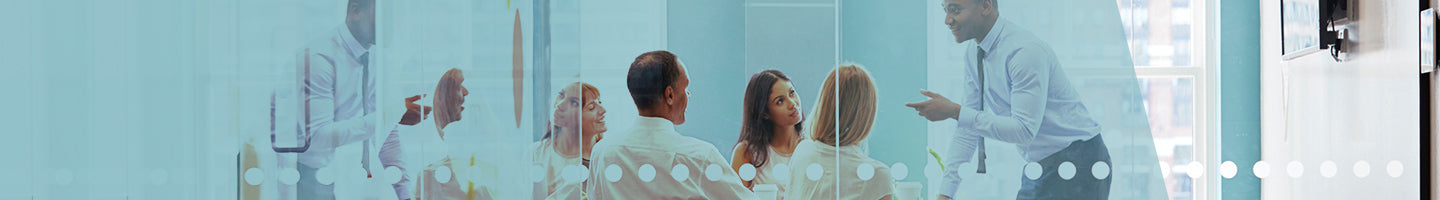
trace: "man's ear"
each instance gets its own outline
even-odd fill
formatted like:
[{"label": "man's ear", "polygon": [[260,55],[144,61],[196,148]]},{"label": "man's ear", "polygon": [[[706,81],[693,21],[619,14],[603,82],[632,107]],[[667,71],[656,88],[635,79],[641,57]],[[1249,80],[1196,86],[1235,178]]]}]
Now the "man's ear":
[{"label": "man's ear", "polygon": [[996,3],[994,0],[980,0],[985,6],[985,10],[984,14],[989,15],[993,15],[995,14],[997,10]]},{"label": "man's ear", "polygon": [[665,94],[663,97],[666,104],[667,105],[673,105],[674,93],[673,89],[674,90],[673,86],[667,86],[665,90]]},{"label": "man's ear", "polygon": [[356,2],[349,2],[347,8],[347,14],[351,14],[356,13],[358,12],[360,8],[359,7],[360,5]]}]

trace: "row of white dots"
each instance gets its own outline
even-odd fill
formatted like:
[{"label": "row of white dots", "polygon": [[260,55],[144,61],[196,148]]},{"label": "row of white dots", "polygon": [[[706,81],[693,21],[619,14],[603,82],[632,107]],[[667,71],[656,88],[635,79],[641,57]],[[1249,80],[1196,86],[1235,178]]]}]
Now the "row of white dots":
[{"label": "row of white dots", "polygon": [[[326,185],[331,185],[338,181],[354,183],[362,182],[379,181],[386,183],[398,183],[402,178],[403,172],[394,166],[385,168],[381,173],[370,174],[366,172],[365,169],[356,167],[347,169],[331,168],[322,168],[316,171],[315,175],[315,180],[320,183]],[[288,185],[294,185],[300,180],[300,174],[298,170],[294,168],[284,168],[280,170],[278,174],[273,174],[260,168],[248,168],[242,175],[246,184],[253,185],[261,185],[268,181],[273,181],[266,177],[276,177],[280,183]],[[436,181],[448,182],[451,172],[448,167],[442,167],[435,172]]]},{"label": "row of white dots", "polygon": [[[1171,168],[1182,171],[1188,176],[1192,178],[1199,178],[1204,176],[1205,170],[1205,166],[1198,162],[1192,162],[1186,165],[1181,165],[1171,166],[1162,162],[1160,164],[1163,176],[1169,177]],[[1253,163],[1252,172],[1255,177],[1263,179],[1269,178],[1273,171],[1270,163],[1264,160]],[[1304,176],[1306,168],[1304,164],[1298,161],[1289,161],[1283,170],[1291,178],[1300,178]],[[1369,162],[1361,160],[1352,164],[1351,170],[1354,176],[1358,178],[1364,178],[1369,176],[1372,170]],[[1227,179],[1234,178],[1238,171],[1238,166],[1232,161],[1223,161],[1217,170],[1222,177]],[[1404,175],[1404,164],[1399,161],[1394,160],[1387,162],[1385,170],[1386,174],[1394,179]],[[1332,161],[1322,161],[1319,166],[1319,172],[1322,177],[1327,178],[1334,178],[1339,170],[1337,164]]]},{"label": "row of white dots", "polygon": [[[293,185],[301,178],[299,172],[294,168],[284,168],[277,174],[268,174],[260,168],[249,168],[243,174],[246,184],[259,185],[265,182],[268,176],[276,176],[282,184]],[[329,168],[322,168],[315,174],[317,182],[328,185],[332,184],[340,177],[339,181],[377,181],[367,177],[363,168],[344,170]],[[1159,165],[1163,176],[1169,177],[1172,171],[1182,172],[1191,178],[1202,178],[1205,174],[1205,165],[1195,161],[1184,165],[1172,165],[1162,162]],[[563,168],[560,175],[563,180],[573,182],[585,181],[589,176],[589,169],[579,165],[570,165]],[[635,177],[644,182],[652,182],[657,174],[657,170],[653,165],[643,164],[637,169]],[[398,182],[403,174],[398,168],[388,167],[375,178],[388,184]],[[686,181],[690,176],[691,169],[682,163],[671,167],[668,176],[677,181]],[[1287,163],[1283,170],[1290,178],[1301,178],[1305,173],[1305,165],[1298,161],[1292,161]],[[1273,170],[1268,161],[1257,161],[1252,168],[1253,175],[1258,178],[1269,178]],[[626,176],[625,172],[619,166],[612,164],[605,168],[604,174],[606,181],[617,182]],[[1091,175],[1097,179],[1106,179],[1110,174],[1110,165],[1105,162],[1094,162],[1091,167]],[[712,181],[720,180],[727,169],[712,163],[704,169],[705,179]],[[1223,161],[1217,169],[1221,176],[1228,179],[1233,178],[1238,172],[1238,166],[1232,161]],[[1366,178],[1371,172],[1371,165],[1366,161],[1357,161],[1350,166],[1355,177]],[[1030,179],[1038,179],[1045,167],[1034,161],[1024,165],[1023,174]],[[1056,169],[1062,179],[1068,180],[1074,177],[1077,170],[1073,162],[1062,162]],[[867,162],[857,166],[856,176],[863,180],[869,180],[875,177],[876,168]],[[1322,177],[1331,178],[1335,176],[1338,170],[1337,164],[1332,161],[1324,161],[1319,164],[1319,172]],[[825,169],[820,164],[812,163],[806,166],[805,177],[811,180],[818,180],[823,176]],[[1386,165],[1386,173],[1391,177],[1401,177],[1404,173],[1404,165],[1399,161],[1391,160]],[[906,164],[897,162],[890,167],[892,179],[903,180],[909,172]],[[790,177],[790,166],[780,163],[771,168],[777,181],[784,181]],[[742,180],[753,180],[757,175],[755,165],[743,164],[738,174]],[[448,183],[453,173],[450,168],[442,166],[435,171],[434,179],[441,183]],[[62,170],[56,176],[57,183],[68,184],[74,175],[68,175]],[[539,165],[533,165],[532,173],[533,181],[541,181],[543,176],[539,174],[544,168]],[[927,172],[940,171],[932,164],[926,167]],[[343,173],[349,176],[336,176]],[[163,178],[156,183],[164,182]],[[926,173],[932,176],[936,174]]]}]

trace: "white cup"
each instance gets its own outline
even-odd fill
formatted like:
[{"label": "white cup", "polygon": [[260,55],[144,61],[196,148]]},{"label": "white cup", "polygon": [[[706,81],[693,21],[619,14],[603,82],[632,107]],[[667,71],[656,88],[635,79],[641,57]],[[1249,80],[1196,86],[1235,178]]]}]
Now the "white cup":
[{"label": "white cup", "polygon": [[776,200],[778,195],[778,186],[774,184],[758,184],[754,185],[752,189],[759,200]]},{"label": "white cup", "polygon": [[895,189],[895,194],[896,200],[920,200],[922,195],[921,192],[922,184],[918,182],[899,182]]}]

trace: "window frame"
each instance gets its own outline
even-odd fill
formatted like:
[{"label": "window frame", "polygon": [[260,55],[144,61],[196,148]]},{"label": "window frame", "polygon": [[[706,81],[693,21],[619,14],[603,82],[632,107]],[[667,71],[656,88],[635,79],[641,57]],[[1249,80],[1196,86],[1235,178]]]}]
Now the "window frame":
[{"label": "window frame", "polygon": [[[1219,148],[1218,119],[1218,112],[1214,107],[1218,102],[1217,96],[1218,82],[1213,75],[1216,69],[1213,65],[1218,59],[1213,57],[1215,45],[1210,41],[1214,41],[1216,33],[1208,28],[1216,26],[1210,18],[1216,10],[1211,9],[1218,2],[1211,0],[1188,0],[1190,7],[1190,46],[1189,65],[1173,66],[1149,66],[1137,64],[1134,68],[1137,79],[1156,78],[1191,78],[1193,82],[1193,114],[1194,126],[1193,137],[1194,159],[1204,164],[1205,173],[1210,175],[1194,179],[1193,189],[1194,199],[1215,199],[1219,197],[1219,174],[1215,173],[1219,162]],[[1133,42],[1129,44],[1132,51],[1139,46]],[[1132,40],[1133,33],[1127,32],[1127,41]],[[1119,2],[1128,0],[1117,0],[1117,8]],[[1132,19],[1129,23],[1138,23]]]}]

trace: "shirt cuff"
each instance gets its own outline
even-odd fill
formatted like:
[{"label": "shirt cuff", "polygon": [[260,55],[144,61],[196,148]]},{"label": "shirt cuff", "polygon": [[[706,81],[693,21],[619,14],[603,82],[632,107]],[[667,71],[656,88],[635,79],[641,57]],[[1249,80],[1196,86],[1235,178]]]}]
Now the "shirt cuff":
[{"label": "shirt cuff", "polygon": [[980,112],[976,110],[968,108],[961,108],[961,109],[957,116],[957,121],[958,126],[963,127],[971,127],[974,123],[975,119],[979,116]]},{"label": "shirt cuff", "polygon": [[949,197],[951,199],[955,199],[955,193],[957,192],[959,184],[961,180],[957,177],[953,178],[946,177],[940,184],[940,187],[937,194]]}]

